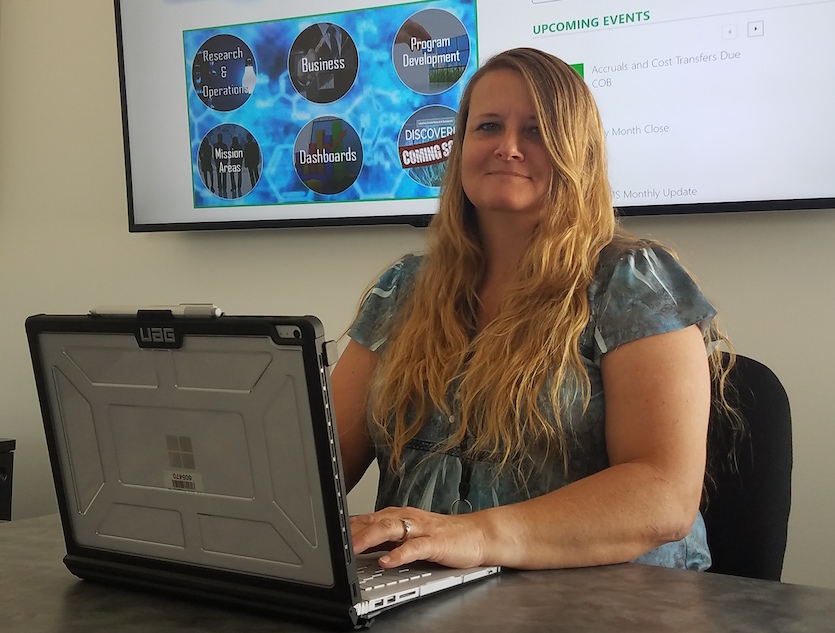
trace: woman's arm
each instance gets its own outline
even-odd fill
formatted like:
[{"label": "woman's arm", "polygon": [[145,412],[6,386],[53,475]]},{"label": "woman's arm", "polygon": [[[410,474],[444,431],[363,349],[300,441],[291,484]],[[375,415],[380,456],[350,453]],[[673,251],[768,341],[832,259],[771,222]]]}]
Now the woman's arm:
[{"label": "woman's arm", "polygon": [[398,541],[404,534],[403,518],[411,522],[409,538],[380,561],[389,567],[420,559],[429,559],[452,566],[495,564],[518,568],[549,568],[594,565],[629,561],[662,544],[684,538],[692,528],[699,507],[706,456],[706,438],[710,401],[710,383],[707,356],[699,328],[692,326],[682,330],[647,337],[623,345],[602,357],[602,369],[606,414],[606,438],[610,468],[535,499],[465,515],[447,516],[406,508],[391,508],[352,519],[354,550],[362,551],[388,541]]},{"label": "woman's arm", "polygon": [[351,490],[361,478],[374,458],[374,447],[367,430],[367,398],[374,370],[378,361],[378,355],[351,339],[331,374],[331,383],[343,470],[347,491]]}]

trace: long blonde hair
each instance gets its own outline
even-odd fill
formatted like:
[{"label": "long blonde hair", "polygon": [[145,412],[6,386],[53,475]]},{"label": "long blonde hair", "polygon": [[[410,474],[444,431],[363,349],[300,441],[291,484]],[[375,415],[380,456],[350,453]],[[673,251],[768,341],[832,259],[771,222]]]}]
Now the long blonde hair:
[{"label": "long blonde hair", "polygon": [[[604,131],[594,99],[578,73],[560,59],[536,49],[519,48],[494,56],[473,75],[462,97],[438,211],[428,230],[428,248],[409,296],[388,328],[388,343],[379,363],[371,396],[372,427],[392,448],[391,468],[400,466],[404,449],[435,409],[461,424],[451,424],[449,441],[441,450],[461,445],[466,436],[472,438],[467,448],[472,454],[486,455],[501,468],[529,454],[535,444],[557,451],[567,468],[569,433],[561,413],[572,398],[579,398],[583,408],[588,404],[590,384],[577,344],[591,316],[587,295],[602,249],[614,241],[622,248],[646,245],[617,227],[606,167]],[[536,112],[542,140],[554,167],[543,205],[543,212],[513,283],[507,287],[497,317],[479,332],[476,325],[479,303],[478,290],[485,274],[486,260],[474,211],[462,187],[462,149],[473,88],[484,75],[498,69],[511,69],[523,78]],[[552,418],[543,414],[540,394],[547,392]]]}]

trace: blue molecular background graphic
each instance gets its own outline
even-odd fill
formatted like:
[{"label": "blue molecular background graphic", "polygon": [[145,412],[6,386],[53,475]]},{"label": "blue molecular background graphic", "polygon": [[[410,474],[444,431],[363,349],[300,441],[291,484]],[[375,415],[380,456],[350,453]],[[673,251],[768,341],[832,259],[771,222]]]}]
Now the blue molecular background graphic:
[{"label": "blue molecular background graphic", "polygon": [[[435,198],[440,190],[417,183],[404,172],[399,161],[397,143],[402,126],[416,110],[429,105],[444,105],[456,111],[466,82],[477,67],[476,24],[475,0],[434,0],[383,7],[249,24],[231,25],[183,32],[184,54],[195,207],[274,205],[337,201]],[[396,73],[392,59],[393,40],[404,22],[416,13],[427,8],[443,9],[457,17],[465,27],[469,36],[468,65],[460,81],[444,92],[433,95],[421,95],[406,87]],[[338,23],[354,40],[359,56],[359,69],[355,83],[343,97],[332,103],[318,104],[309,102],[295,90],[288,74],[288,54],[295,39],[307,27],[322,22]],[[364,159],[360,174],[352,186],[336,195],[323,195],[310,190],[301,182],[293,166],[294,143],[299,132],[309,121],[322,116],[340,117],[359,133]],[[209,38],[222,34],[233,35],[245,42],[255,57],[257,82],[251,96],[238,108],[227,112],[211,109],[200,99],[192,84],[192,67],[196,53]],[[256,187],[243,198],[227,200],[214,195],[203,183],[197,163],[198,150],[205,135],[217,126],[225,123],[237,124],[252,133],[262,150],[263,171]]]}]

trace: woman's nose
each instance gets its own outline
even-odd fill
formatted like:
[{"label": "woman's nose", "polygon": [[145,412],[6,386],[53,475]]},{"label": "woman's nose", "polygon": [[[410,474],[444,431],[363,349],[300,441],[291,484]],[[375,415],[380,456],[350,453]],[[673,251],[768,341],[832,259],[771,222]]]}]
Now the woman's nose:
[{"label": "woman's nose", "polygon": [[509,130],[501,136],[495,152],[498,157],[503,160],[518,160],[524,158],[520,148],[519,135],[513,131]]}]

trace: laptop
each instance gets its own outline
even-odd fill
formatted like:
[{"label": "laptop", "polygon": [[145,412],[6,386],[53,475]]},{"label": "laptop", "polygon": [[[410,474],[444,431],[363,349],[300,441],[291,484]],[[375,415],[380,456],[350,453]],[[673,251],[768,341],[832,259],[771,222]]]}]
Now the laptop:
[{"label": "laptop", "polygon": [[290,618],[361,627],[386,610],[435,592],[499,573],[498,566],[459,570],[423,563],[384,572],[375,566],[376,555],[354,556],[329,381],[329,369],[338,356],[334,342],[325,340],[322,323],[314,317],[225,316],[216,306],[197,304],[142,309],[98,308],[83,316],[36,315],[25,321],[67,550],[64,563],[76,576],[257,610]]}]

